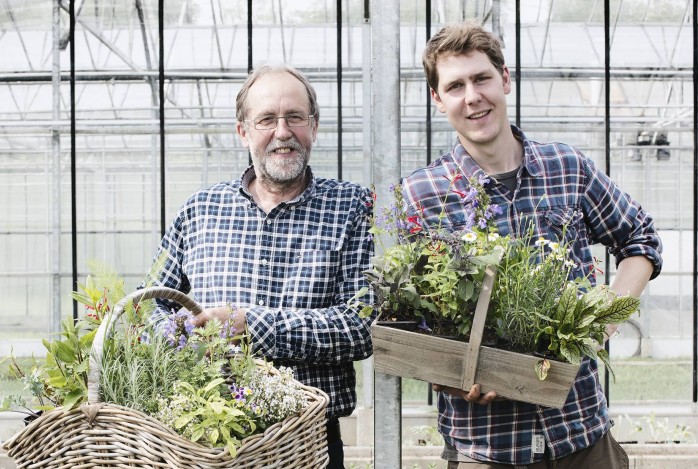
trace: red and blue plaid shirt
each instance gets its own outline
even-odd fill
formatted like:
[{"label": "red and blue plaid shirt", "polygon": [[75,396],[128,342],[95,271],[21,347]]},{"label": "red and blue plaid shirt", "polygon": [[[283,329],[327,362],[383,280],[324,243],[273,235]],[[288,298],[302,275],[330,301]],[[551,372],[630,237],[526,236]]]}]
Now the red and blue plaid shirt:
[{"label": "red and blue plaid shirt", "polygon": [[[564,240],[571,243],[571,257],[577,266],[571,275],[578,277],[593,272],[594,262],[590,245],[600,243],[607,247],[618,263],[625,258],[639,255],[646,256],[654,265],[653,278],[661,271],[661,242],[656,232],[652,218],[634,201],[577,149],[561,143],[542,144],[527,139],[519,129],[512,126],[515,136],[522,142],[524,151],[523,163],[517,174],[516,188],[513,192],[493,178],[484,188],[492,199],[503,211],[495,219],[499,233],[517,235],[532,224],[534,228],[533,240],[543,237],[552,241]],[[523,465],[542,460],[543,454],[534,453],[534,435],[544,436],[550,458],[557,459],[594,444],[610,429],[610,422],[605,398],[600,385],[596,361],[584,359],[563,409],[554,409],[516,401],[496,401],[488,406],[477,405],[441,392],[438,398],[439,415],[438,424],[447,444],[472,459],[509,464]],[[458,192],[467,193],[468,178],[485,175],[459,142],[449,153],[427,167],[416,171],[403,180],[403,191],[413,213],[422,216],[425,226],[438,226],[455,231],[463,230],[467,223]],[[451,186],[451,182],[457,174],[463,175]],[[443,209],[446,217],[440,218]]]},{"label": "red and blue plaid shirt", "polygon": [[[372,353],[370,329],[371,318],[362,319],[346,303],[363,287],[369,286],[362,272],[369,269],[373,246],[369,233],[373,203],[371,191],[356,184],[312,177],[308,188],[297,198],[279,205],[267,214],[256,205],[247,188],[255,173],[250,167],[239,181],[220,183],[197,192],[182,206],[161,242],[154,265],[164,262],[164,267],[147,280],[149,284],[162,285],[192,293],[193,299],[204,308],[229,305],[247,308],[246,318],[254,353],[272,360],[276,366],[290,366],[301,383],[322,389],[330,396],[329,417],[350,415],[356,404],[354,361],[368,358]],[[360,300],[373,304],[373,292],[369,292]],[[159,314],[173,306],[164,302]]]}]

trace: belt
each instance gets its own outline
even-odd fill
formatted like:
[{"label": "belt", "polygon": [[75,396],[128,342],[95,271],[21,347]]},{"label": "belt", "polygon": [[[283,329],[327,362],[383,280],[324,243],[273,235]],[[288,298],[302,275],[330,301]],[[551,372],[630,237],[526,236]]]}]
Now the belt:
[{"label": "belt", "polygon": [[327,433],[327,441],[328,445],[337,441],[341,440],[341,433],[339,419],[337,418],[329,419],[326,425]]}]

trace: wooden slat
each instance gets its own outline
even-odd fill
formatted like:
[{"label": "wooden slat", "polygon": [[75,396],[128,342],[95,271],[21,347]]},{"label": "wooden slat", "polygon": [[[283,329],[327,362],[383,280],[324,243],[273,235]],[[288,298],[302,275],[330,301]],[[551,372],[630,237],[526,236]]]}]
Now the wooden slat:
[{"label": "wooden slat", "polygon": [[[400,330],[375,324],[372,328],[374,353],[374,366],[377,371],[393,375],[460,388],[462,383],[462,374],[468,343],[412,332]],[[553,360],[546,380],[540,381],[535,372],[535,365],[539,361],[538,357],[487,347],[480,347],[480,351],[474,381],[481,384],[483,393],[493,390],[501,397],[552,407],[562,408],[578,371],[578,366]]]},{"label": "wooden slat", "polygon": [[479,360],[480,347],[485,325],[497,267],[493,265],[486,266],[482,287],[478,299],[471,329],[469,343],[466,356],[463,364],[462,381],[459,387],[462,389],[470,389],[475,382],[476,371]]}]

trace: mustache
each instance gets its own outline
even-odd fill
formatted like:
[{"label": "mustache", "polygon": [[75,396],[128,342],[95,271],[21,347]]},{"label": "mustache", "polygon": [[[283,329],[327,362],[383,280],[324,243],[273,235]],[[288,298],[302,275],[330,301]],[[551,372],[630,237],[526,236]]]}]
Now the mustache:
[{"label": "mustache", "polygon": [[277,140],[279,141],[271,142],[266,148],[266,152],[269,153],[273,152],[281,148],[289,148],[296,151],[302,151],[304,150],[300,143],[294,138],[288,140],[284,141]]}]

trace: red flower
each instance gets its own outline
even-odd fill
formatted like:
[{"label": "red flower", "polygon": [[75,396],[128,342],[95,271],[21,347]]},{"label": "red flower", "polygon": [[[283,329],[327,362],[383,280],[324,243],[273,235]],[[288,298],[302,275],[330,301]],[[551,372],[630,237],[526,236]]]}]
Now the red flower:
[{"label": "red flower", "polygon": [[412,234],[420,232],[422,229],[421,222],[418,216],[414,215],[407,218],[407,222],[412,225],[408,231]]}]

